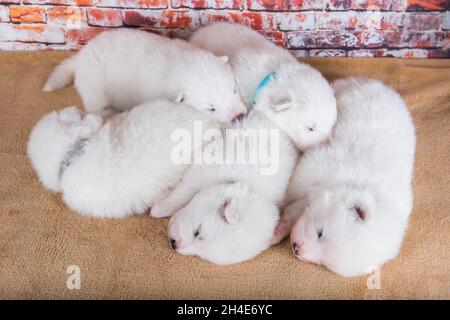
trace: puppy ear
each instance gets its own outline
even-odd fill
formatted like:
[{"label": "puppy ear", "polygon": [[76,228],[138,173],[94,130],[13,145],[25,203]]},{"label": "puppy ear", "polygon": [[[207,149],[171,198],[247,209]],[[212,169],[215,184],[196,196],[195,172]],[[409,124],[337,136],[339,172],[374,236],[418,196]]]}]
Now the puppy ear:
[{"label": "puppy ear", "polygon": [[184,101],[185,97],[186,96],[182,93],[180,93],[175,100],[176,103],[180,103]]},{"label": "puppy ear", "polygon": [[219,58],[222,62],[226,64],[227,63],[229,62],[229,57],[227,56],[220,56]]},{"label": "puppy ear", "polygon": [[370,223],[372,220],[372,215],[375,209],[374,207],[375,205],[374,199],[372,195],[368,193],[364,192],[359,192],[361,193],[356,194],[352,202],[353,202],[351,209],[352,214],[355,215],[357,221],[363,223]]},{"label": "puppy ear", "polygon": [[222,207],[221,206],[220,213],[221,215],[227,223],[231,224],[235,224],[238,220],[238,215],[236,205],[237,200],[234,198],[231,199],[226,201]]},{"label": "puppy ear", "polygon": [[359,221],[363,223],[368,223],[372,220],[372,216],[371,212],[369,208],[363,205],[357,204],[355,204],[352,209],[353,212],[356,216],[358,220]]},{"label": "puppy ear", "polygon": [[292,101],[290,97],[285,95],[277,95],[270,98],[270,101],[272,109],[276,112],[280,112],[286,110],[291,107],[292,103]]}]

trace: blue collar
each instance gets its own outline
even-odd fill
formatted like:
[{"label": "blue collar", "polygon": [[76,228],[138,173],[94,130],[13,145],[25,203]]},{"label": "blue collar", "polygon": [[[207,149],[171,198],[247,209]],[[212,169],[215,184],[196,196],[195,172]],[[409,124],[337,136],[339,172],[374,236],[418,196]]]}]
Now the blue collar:
[{"label": "blue collar", "polygon": [[277,75],[278,74],[274,71],[272,71],[272,72],[265,76],[262,80],[258,85],[253,94],[251,103],[251,107],[253,107],[255,105],[256,101],[256,99],[259,93],[272,79],[276,79]]}]

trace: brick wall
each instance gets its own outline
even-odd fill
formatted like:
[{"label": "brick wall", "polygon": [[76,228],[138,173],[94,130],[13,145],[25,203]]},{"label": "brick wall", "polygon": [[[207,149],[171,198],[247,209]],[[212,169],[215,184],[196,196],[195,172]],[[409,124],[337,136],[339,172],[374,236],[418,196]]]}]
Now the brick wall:
[{"label": "brick wall", "polygon": [[279,45],[287,48],[300,57],[346,56],[357,57],[382,57],[389,56],[411,58],[450,58],[450,0],[256,0],[252,1],[222,0],[0,0],[0,50],[75,50],[101,31],[119,27],[132,27],[159,33],[167,36],[185,38],[197,28],[212,22],[225,20],[244,24],[259,31],[265,36]]}]

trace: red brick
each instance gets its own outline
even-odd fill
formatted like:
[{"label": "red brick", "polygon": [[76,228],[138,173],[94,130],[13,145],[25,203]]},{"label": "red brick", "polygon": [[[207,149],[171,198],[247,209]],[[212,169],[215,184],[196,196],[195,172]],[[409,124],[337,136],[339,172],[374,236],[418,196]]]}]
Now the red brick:
[{"label": "red brick", "polygon": [[183,10],[178,10],[176,11],[172,10],[162,11],[136,10],[126,10],[124,13],[123,20],[126,25],[135,26],[141,26],[145,27],[177,29],[178,28],[192,28],[200,26],[200,17],[197,11]]},{"label": "red brick", "polygon": [[440,10],[442,11],[446,10],[450,10],[450,2],[447,0],[407,0],[407,6],[406,10],[409,11],[436,11]]},{"label": "red brick", "polygon": [[406,47],[415,48],[440,47],[443,45],[445,34],[442,32],[404,32],[402,37],[402,41]]},{"label": "red brick", "polygon": [[354,29],[358,21],[358,12],[350,11],[343,12],[323,12],[318,15],[318,28],[320,29],[333,30]]},{"label": "red brick", "polygon": [[326,0],[325,7],[328,10],[350,10],[352,5],[352,1],[350,0]]},{"label": "red brick", "polygon": [[428,58],[450,58],[450,49],[433,49],[428,51]]},{"label": "red brick", "polygon": [[247,0],[247,8],[250,10],[258,10],[277,11],[284,10],[297,11],[301,10],[322,9],[323,4],[323,0],[292,0],[288,1],[284,0]]},{"label": "red brick", "polygon": [[405,29],[412,30],[420,31],[435,30],[439,30],[441,23],[442,15],[438,13],[437,14],[433,13],[406,13],[404,24]]},{"label": "red brick", "polygon": [[87,8],[87,20],[89,25],[115,27],[124,25],[123,24],[121,10],[119,9],[111,9],[91,8]]},{"label": "red brick", "polygon": [[33,43],[13,42],[0,42],[0,51],[33,51],[42,50],[46,49],[46,45],[41,43]]},{"label": "red brick", "polygon": [[446,11],[445,14],[444,19],[443,17],[442,28],[444,30],[450,30],[450,11]]},{"label": "red brick", "polygon": [[366,32],[363,32],[361,37],[363,46],[370,48],[382,47],[398,47],[402,46],[402,35],[401,31],[370,31]]},{"label": "red brick", "polygon": [[446,32],[443,40],[443,48],[450,48],[450,32]]},{"label": "red brick", "polygon": [[94,0],[23,0],[24,5],[25,4],[41,4],[60,5],[81,6],[90,6],[94,5]]},{"label": "red brick", "polygon": [[390,9],[392,11],[405,11],[406,8],[406,4],[405,0],[391,0],[391,4]]},{"label": "red brick", "polygon": [[111,30],[107,28],[93,27],[83,27],[85,28],[77,29],[69,29],[67,33],[67,39],[69,43],[76,44],[85,44],[90,40],[100,33],[106,30]]},{"label": "red brick", "polygon": [[288,31],[307,30],[314,29],[316,25],[316,12],[312,11],[306,12],[291,12],[279,13],[277,14],[278,26],[280,30],[284,31]]},{"label": "red brick", "polygon": [[325,0],[325,6],[326,10],[356,10],[385,11],[389,10],[396,11],[403,11],[403,0]]},{"label": "red brick", "polygon": [[163,8],[168,8],[168,0],[96,0],[96,5],[99,7],[103,7],[138,8],[150,8],[154,9]]},{"label": "red brick", "polygon": [[343,50],[335,50],[331,49],[327,50],[317,49],[309,50],[309,57],[345,57],[347,56],[347,52]]},{"label": "red brick", "polygon": [[284,32],[274,31],[260,31],[258,32],[264,36],[264,37],[277,45],[282,47],[286,47],[286,43],[285,34]]},{"label": "red brick", "polygon": [[243,12],[241,16],[241,23],[253,29],[258,30],[277,30],[277,24],[276,17],[274,14],[266,12],[265,13],[261,12]]},{"label": "red brick", "polygon": [[348,56],[351,57],[366,58],[373,57],[381,57],[385,56],[386,50],[387,49],[355,49],[357,50],[352,50],[348,51]]},{"label": "red brick", "polygon": [[153,33],[161,35],[165,37],[171,38],[186,39],[186,40],[191,36],[194,31],[193,30],[185,29],[170,29],[150,28],[142,28],[141,30],[147,31]]},{"label": "red brick", "polygon": [[161,16],[160,12],[156,11],[136,10],[127,10],[123,12],[123,20],[125,25],[133,26],[154,27],[159,27]]},{"label": "red brick", "polygon": [[303,58],[308,57],[308,51],[306,50],[289,50],[292,55],[297,58]]},{"label": "red brick", "polygon": [[202,11],[200,14],[200,22],[202,26],[217,22],[229,22],[240,23],[241,19],[241,17],[240,13],[232,11],[225,11],[205,10],[207,11]]},{"label": "red brick", "polygon": [[381,10],[384,11],[389,10],[391,6],[392,0],[353,0],[355,1],[351,1],[351,9],[356,10],[373,10],[377,11]]},{"label": "red brick", "polygon": [[355,32],[345,31],[306,31],[304,32],[301,31],[297,32],[288,32],[288,48],[334,48],[355,47],[359,47],[361,44],[361,33],[354,31]]},{"label": "red brick", "polygon": [[60,6],[56,6],[47,8],[47,16],[49,24],[64,25],[70,28],[81,28],[87,24],[85,10],[84,8],[69,6],[70,7]]},{"label": "red brick", "polygon": [[45,50],[54,51],[66,51],[71,50],[71,51],[75,50],[79,51],[82,47],[82,45],[76,44],[72,44],[66,43],[64,44],[46,44],[45,46]]},{"label": "red brick", "polygon": [[0,22],[7,22],[11,19],[9,19],[8,7],[6,6],[0,5]]},{"label": "red brick", "polygon": [[244,1],[234,0],[171,0],[171,4],[173,8],[184,8],[205,9],[242,9]]},{"label": "red brick", "polygon": [[404,14],[399,12],[385,12],[375,11],[373,12],[359,12],[358,15],[356,27],[365,30],[396,30],[401,29],[404,25]]},{"label": "red brick", "polygon": [[0,41],[10,41],[27,42],[50,43],[65,43],[65,36],[64,32],[61,28],[53,26],[43,25],[25,25],[3,24],[0,29]]},{"label": "red brick", "polygon": [[[243,1],[231,0],[22,0],[0,0],[8,5],[0,5],[0,49],[11,50],[54,50],[77,49],[107,27],[118,27],[124,25],[141,27],[150,32],[154,32],[168,37],[187,38],[197,27],[219,21],[227,21],[246,25],[256,30],[279,46],[288,47],[293,54],[299,57],[308,56],[312,57],[333,56],[369,57],[388,56],[403,58],[449,58],[450,38],[446,30],[450,30],[450,11],[442,12],[428,12],[449,10],[450,2],[439,0],[250,0]],[[22,25],[4,23],[4,22],[27,23]],[[47,21],[49,25],[35,24]],[[27,5],[16,5],[12,3],[22,3]]]},{"label": "red brick", "polygon": [[391,50],[387,50],[385,54],[386,57],[407,58],[427,58],[428,56],[428,51],[423,49],[412,49],[406,48],[408,49]]},{"label": "red brick", "polygon": [[9,9],[11,21],[18,23],[42,23],[46,21],[45,11],[42,7],[26,6],[10,5]]},{"label": "red brick", "polygon": [[161,27],[172,29],[170,28],[189,28],[196,27],[200,26],[200,17],[197,11],[186,10],[178,11],[172,10],[168,10],[162,12],[160,23]]}]

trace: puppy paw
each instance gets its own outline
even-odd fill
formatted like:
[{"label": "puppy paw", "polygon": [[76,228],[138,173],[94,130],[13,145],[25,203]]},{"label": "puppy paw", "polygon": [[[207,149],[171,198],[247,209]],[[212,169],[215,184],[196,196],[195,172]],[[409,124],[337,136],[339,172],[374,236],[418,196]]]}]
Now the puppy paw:
[{"label": "puppy paw", "polygon": [[71,125],[77,123],[81,121],[81,116],[77,108],[73,106],[69,107],[67,107],[60,111],[59,114],[59,121],[65,124]]},{"label": "puppy paw", "polygon": [[91,114],[87,114],[84,118],[77,123],[72,123],[70,126],[70,135],[77,139],[83,139],[91,137],[99,131],[103,124],[103,119],[99,116]]},{"label": "puppy paw", "polygon": [[84,118],[82,122],[84,126],[90,130],[92,134],[98,132],[102,126],[103,124],[103,118],[100,116],[92,114],[87,114]]},{"label": "puppy paw", "polygon": [[292,224],[289,220],[281,218],[279,222],[274,231],[274,233],[270,243],[273,245],[277,244],[282,241],[285,237],[289,235],[292,225]]},{"label": "puppy paw", "polygon": [[150,214],[152,217],[159,218],[167,217],[171,215],[172,213],[172,209],[167,206],[166,206],[162,203],[155,203],[151,208]]}]

